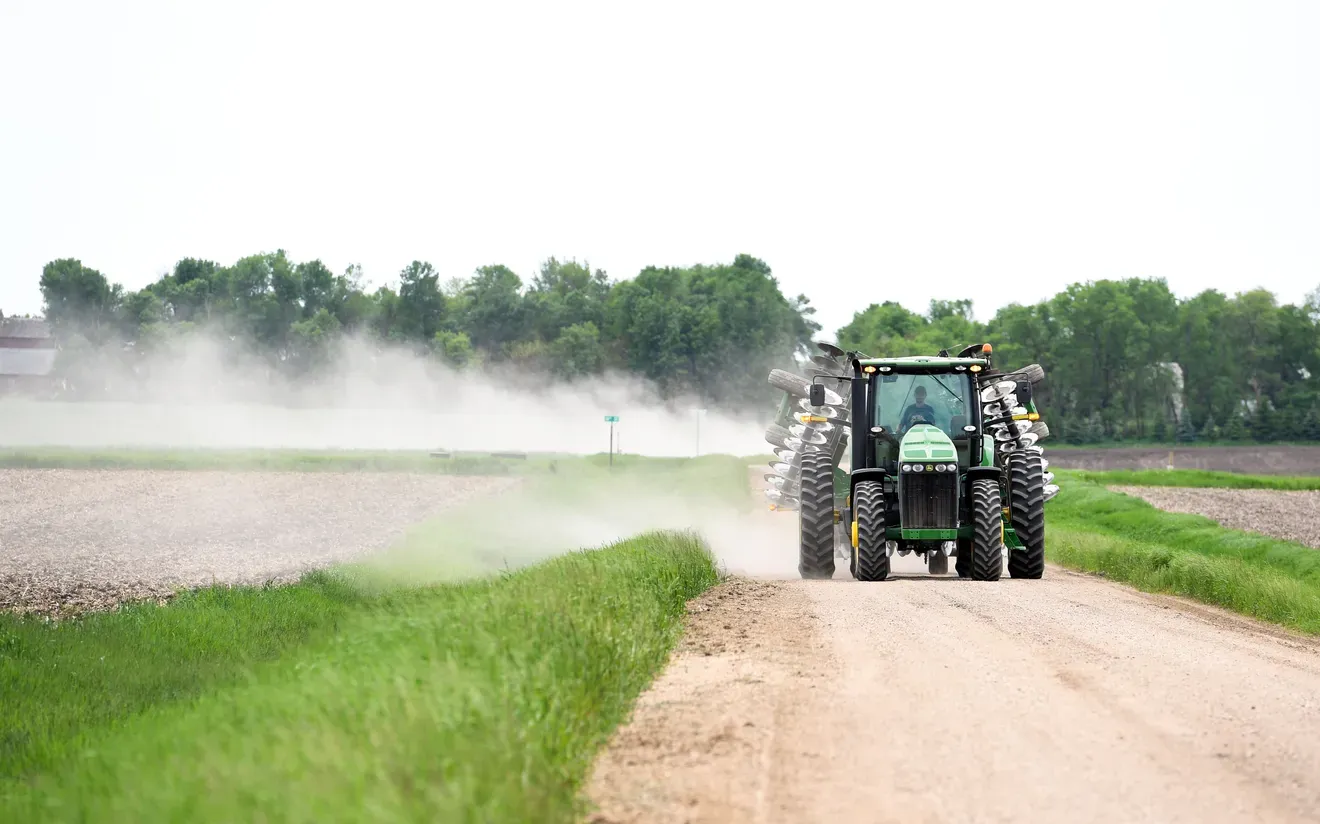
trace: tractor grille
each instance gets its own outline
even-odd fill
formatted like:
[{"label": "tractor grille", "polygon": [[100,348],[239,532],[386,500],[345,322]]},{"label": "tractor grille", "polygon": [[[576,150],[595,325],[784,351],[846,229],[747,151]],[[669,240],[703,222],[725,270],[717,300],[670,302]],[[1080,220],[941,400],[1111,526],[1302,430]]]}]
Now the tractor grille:
[{"label": "tractor grille", "polygon": [[906,529],[929,528],[953,529],[957,527],[958,472],[938,473],[904,474],[901,480],[901,526]]}]

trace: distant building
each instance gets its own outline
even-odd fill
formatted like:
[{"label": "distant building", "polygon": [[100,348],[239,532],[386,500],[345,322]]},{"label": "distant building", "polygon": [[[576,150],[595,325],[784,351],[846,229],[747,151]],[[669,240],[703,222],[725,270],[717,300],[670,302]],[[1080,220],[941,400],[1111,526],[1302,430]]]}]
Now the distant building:
[{"label": "distant building", "polygon": [[57,351],[56,343],[51,335],[49,324],[42,319],[22,318],[2,318],[0,322],[0,393],[34,391],[43,392],[54,388],[53,370]]}]

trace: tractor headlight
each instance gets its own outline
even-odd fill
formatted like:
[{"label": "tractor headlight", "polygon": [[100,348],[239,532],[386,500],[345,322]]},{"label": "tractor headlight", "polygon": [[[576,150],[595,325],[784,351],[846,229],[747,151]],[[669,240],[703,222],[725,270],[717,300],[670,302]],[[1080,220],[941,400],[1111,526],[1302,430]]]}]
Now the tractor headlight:
[{"label": "tractor headlight", "polygon": [[907,473],[912,471],[912,464],[903,464],[900,471]]},{"label": "tractor headlight", "polygon": [[912,465],[912,471],[917,472],[923,472],[923,465],[919,464],[914,464],[916,465]]},{"label": "tractor headlight", "polygon": [[944,464],[936,464],[934,469],[938,472],[946,472],[948,467]]}]

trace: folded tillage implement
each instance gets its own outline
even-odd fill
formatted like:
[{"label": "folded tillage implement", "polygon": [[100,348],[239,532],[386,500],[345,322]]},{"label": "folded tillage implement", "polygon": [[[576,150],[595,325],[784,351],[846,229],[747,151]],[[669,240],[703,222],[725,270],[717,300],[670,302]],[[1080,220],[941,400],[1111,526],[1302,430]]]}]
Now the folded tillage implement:
[{"label": "folded tillage implement", "polygon": [[930,573],[947,574],[948,558],[954,556],[957,575],[976,580],[999,580],[1007,552],[1007,569],[1014,578],[1041,578],[1044,568],[1044,503],[1059,492],[1038,442],[1049,435],[1032,398],[1033,387],[1045,377],[1037,364],[1005,374],[993,370],[991,344],[975,344],[954,355],[874,358],[818,342],[822,355],[813,356],[806,377],[782,370],[771,370],[768,382],[786,392],[776,422],[767,429],[766,440],[776,447],[766,494],[774,510],[797,510],[800,523],[799,571],[804,578],[831,578],[837,557],[846,560],[855,579],[876,582],[888,577],[892,555],[915,553],[924,558]]}]

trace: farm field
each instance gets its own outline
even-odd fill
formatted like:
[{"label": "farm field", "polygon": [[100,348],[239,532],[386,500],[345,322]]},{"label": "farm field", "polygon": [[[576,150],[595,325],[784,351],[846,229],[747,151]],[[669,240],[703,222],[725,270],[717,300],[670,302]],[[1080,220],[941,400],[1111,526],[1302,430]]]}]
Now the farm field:
[{"label": "farm field", "polygon": [[1051,465],[1059,469],[1080,470],[1161,470],[1167,467],[1172,452],[1174,468],[1246,473],[1290,475],[1320,475],[1320,446],[1308,445],[1248,446],[1106,447],[1062,447],[1051,444],[1049,449]]},{"label": "farm field", "polygon": [[1205,516],[1228,528],[1263,534],[1320,549],[1320,491],[1286,491],[1267,489],[1230,489],[1130,486],[1111,486],[1112,490],[1141,499],[1164,511]]},{"label": "farm field", "polygon": [[356,558],[400,540],[407,527],[478,496],[506,491],[517,479],[414,474],[116,470],[0,469],[0,597],[0,608],[49,614],[109,607],[123,601],[168,597],[176,588],[223,584],[290,583],[307,571]]}]

